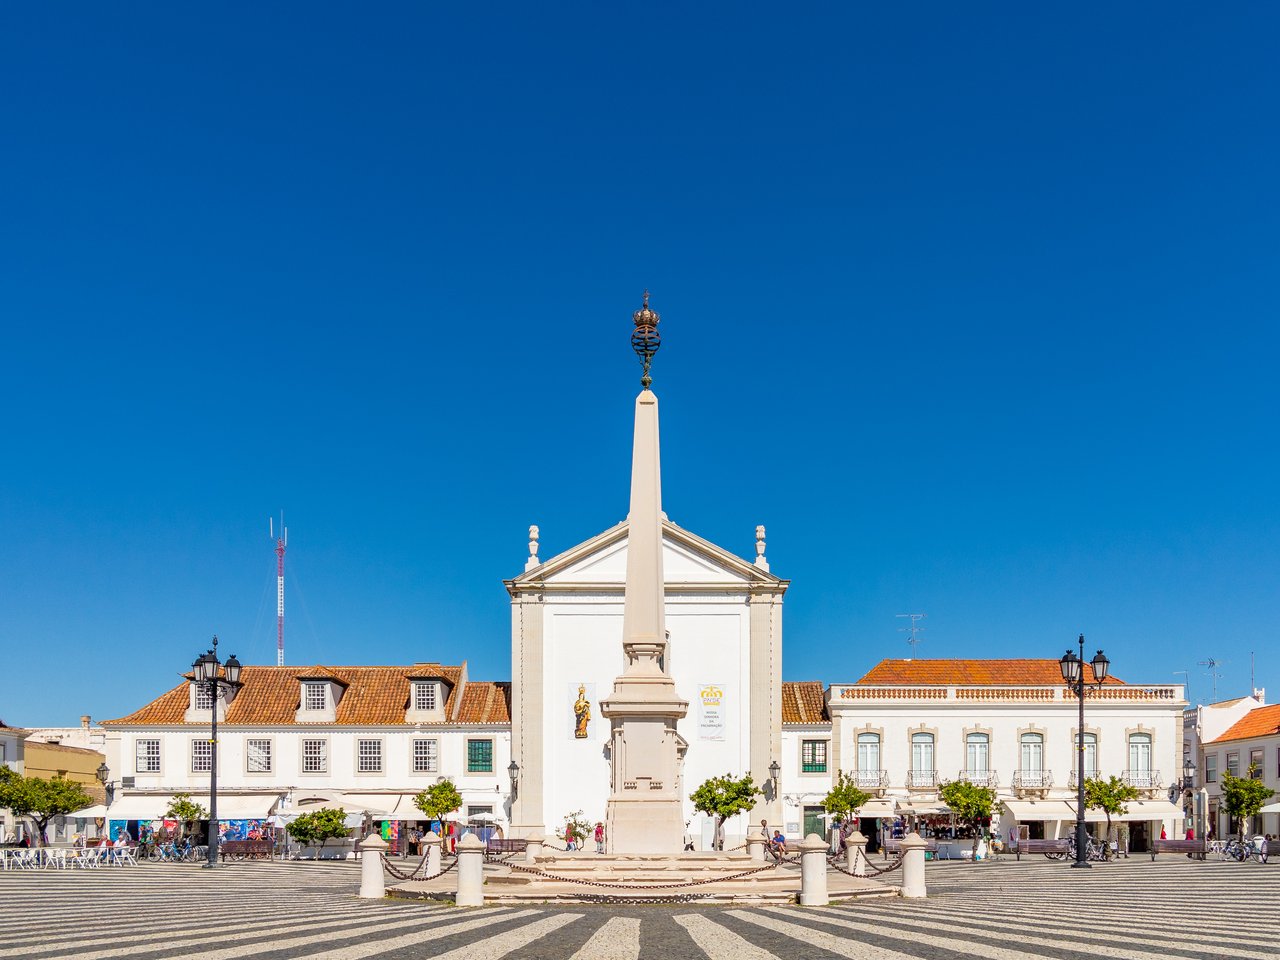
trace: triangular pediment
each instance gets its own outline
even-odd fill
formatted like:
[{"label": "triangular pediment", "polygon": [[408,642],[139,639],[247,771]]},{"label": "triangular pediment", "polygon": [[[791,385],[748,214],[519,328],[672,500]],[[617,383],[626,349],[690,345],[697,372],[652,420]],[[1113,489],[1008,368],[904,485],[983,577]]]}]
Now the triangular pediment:
[{"label": "triangular pediment", "polygon": [[[782,583],[778,578],[747,561],[689,532],[669,521],[663,521],[663,562],[665,579],[668,584],[743,584]],[[525,584],[598,584],[602,586],[620,586],[625,582],[628,524],[623,522],[531,569],[508,583],[513,587]]]}]

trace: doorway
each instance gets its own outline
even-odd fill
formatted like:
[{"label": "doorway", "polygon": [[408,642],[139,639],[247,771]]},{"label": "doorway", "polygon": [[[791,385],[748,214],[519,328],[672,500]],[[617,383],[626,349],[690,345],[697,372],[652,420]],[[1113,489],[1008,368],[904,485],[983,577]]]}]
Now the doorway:
[{"label": "doorway", "polygon": [[802,825],[803,825],[802,835],[799,839],[803,839],[813,833],[825,839],[827,837],[826,814],[823,806],[810,806],[806,805],[803,809]]}]

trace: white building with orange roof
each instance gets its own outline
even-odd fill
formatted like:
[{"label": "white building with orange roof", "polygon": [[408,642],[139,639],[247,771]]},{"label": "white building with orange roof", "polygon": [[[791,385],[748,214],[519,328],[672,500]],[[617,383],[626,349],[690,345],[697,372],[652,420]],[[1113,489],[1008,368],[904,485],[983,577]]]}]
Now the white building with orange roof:
[{"label": "white building with orange roof", "polygon": [[[825,732],[810,701],[816,684],[785,684],[783,702],[795,701],[794,715],[786,716],[782,792],[788,823],[804,830],[821,823],[821,799],[839,771],[849,772],[874,799],[863,810],[864,820],[879,821],[900,814],[946,814],[937,790],[947,780],[964,779],[996,789],[1004,831],[1025,824],[1031,837],[1065,836],[1075,816],[1077,700],[1064,686],[1057,659],[949,660],[884,660],[854,684],[834,684],[826,690],[825,709],[830,725]],[[1123,819],[1129,823],[1133,848],[1140,849],[1163,828],[1172,836],[1182,815],[1181,805],[1169,802],[1168,787],[1181,777],[1184,697],[1181,685],[1139,685],[1110,677],[1086,699],[1085,776],[1118,776],[1142,792]],[[1101,815],[1090,810],[1086,819],[1095,820]]]},{"label": "white building with orange roof", "polygon": [[[1258,705],[1251,708],[1214,738],[1202,744],[1200,766],[1209,800],[1209,816],[1218,837],[1226,837],[1232,830],[1222,803],[1221,778],[1224,772],[1241,777],[1250,776],[1263,781],[1273,792],[1273,801],[1280,792],[1280,705]],[[1280,813],[1261,814],[1252,825],[1252,833],[1270,833],[1273,837],[1280,836]],[[1247,700],[1261,699],[1260,692]]]}]

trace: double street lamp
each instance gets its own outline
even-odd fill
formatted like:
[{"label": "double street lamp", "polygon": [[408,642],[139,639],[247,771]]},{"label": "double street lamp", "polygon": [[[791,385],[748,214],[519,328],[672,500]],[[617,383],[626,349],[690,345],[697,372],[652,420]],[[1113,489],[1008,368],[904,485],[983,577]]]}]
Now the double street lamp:
[{"label": "double street lamp", "polygon": [[[210,773],[211,782],[207,859],[206,867],[212,868],[217,865],[219,831],[217,813],[217,718],[218,701],[225,698],[229,689],[238,684],[242,666],[233,653],[224,664],[219,661],[216,652],[218,637],[214,635],[212,648],[196,658],[192,665],[194,681],[198,689],[208,692],[211,709]],[[223,669],[219,677],[219,667]]]},{"label": "double street lamp", "polygon": [[[1076,859],[1072,866],[1078,868],[1090,868],[1087,858],[1087,849],[1085,819],[1085,752],[1084,701],[1086,693],[1086,683],[1084,675],[1084,635],[1079,634],[1079,655],[1068,649],[1060,660],[1062,678],[1078,700],[1079,714],[1077,736],[1077,804],[1076,833]],[[1102,650],[1098,650],[1090,663],[1093,674],[1093,684],[1100,689],[1108,673],[1109,663]]]}]

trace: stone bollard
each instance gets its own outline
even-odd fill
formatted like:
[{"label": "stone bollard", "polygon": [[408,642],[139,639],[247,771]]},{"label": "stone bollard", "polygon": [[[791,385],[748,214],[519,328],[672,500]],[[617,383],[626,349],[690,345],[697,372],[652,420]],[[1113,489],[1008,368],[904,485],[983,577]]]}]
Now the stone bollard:
[{"label": "stone bollard", "polygon": [[868,840],[866,836],[856,830],[844,840],[845,846],[846,860],[850,871],[856,876],[865,876],[867,863],[865,854],[865,850]]},{"label": "stone bollard", "polygon": [[371,833],[359,843],[362,859],[361,885],[358,897],[365,898],[380,899],[385,896],[385,884],[383,855],[389,846],[377,833]]},{"label": "stone bollard", "polygon": [[746,844],[747,850],[752,860],[763,862],[766,856],[765,851],[767,841],[763,833],[758,828],[754,828],[746,835]]},{"label": "stone bollard", "polygon": [[538,833],[534,833],[527,838],[526,857],[526,863],[533,864],[543,853],[543,847],[545,840],[544,834]]},{"label": "stone bollard", "polygon": [[901,895],[906,898],[923,898],[927,896],[925,877],[925,849],[928,843],[915,832],[901,840],[901,849],[904,856]]},{"label": "stone bollard", "polygon": [[424,876],[433,876],[441,871],[441,856],[442,838],[433,831],[429,831],[423,837],[421,843],[426,847],[426,860]]},{"label": "stone bollard", "polygon": [[473,834],[467,834],[457,845],[458,863],[457,867],[458,881],[456,900],[456,906],[482,906],[484,902],[483,883],[483,864],[485,844]]},{"label": "stone bollard", "polygon": [[828,849],[828,844],[816,834],[809,834],[799,845],[801,856],[801,883],[800,904],[804,906],[826,906],[829,902],[827,879],[827,867],[826,856]]}]

